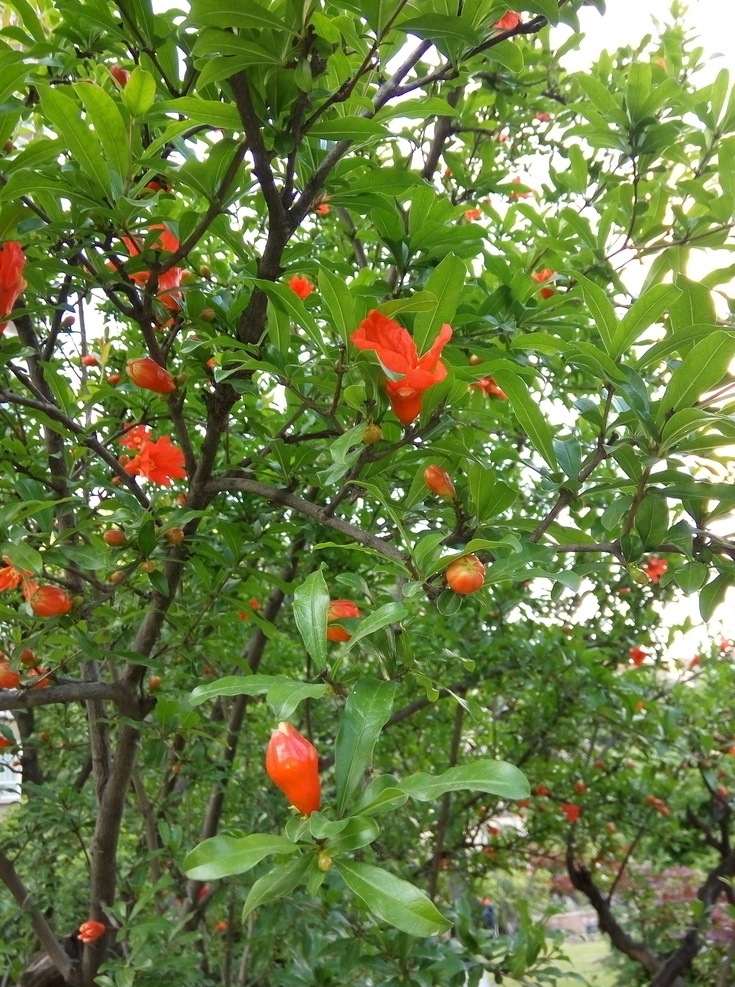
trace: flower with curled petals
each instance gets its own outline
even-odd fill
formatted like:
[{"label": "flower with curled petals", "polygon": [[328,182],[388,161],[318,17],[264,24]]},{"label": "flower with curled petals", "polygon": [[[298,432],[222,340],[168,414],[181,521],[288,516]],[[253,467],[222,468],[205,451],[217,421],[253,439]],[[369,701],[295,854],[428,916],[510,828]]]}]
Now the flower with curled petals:
[{"label": "flower with curled petals", "polygon": [[[171,289],[179,289],[185,270],[175,265],[159,275],[158,280],[158,300],[171,311],[175,312],[180,308],[181,292]],[[156,224],[150,229],[160,231],[154,241],[147,246],[146,250],[161,251],[165,253],[174,253],[180,248],[180,241],[164,224]],[[142,246],[141,239],[122,236],[121,239],[132,258],[141,254]],[[129,273],[130,280],[140,287],[145,287],[150,277],[150,271],[142,270]]]},{"label": "flower with curled petals", "polygon": [[142,476],[156,483],[170,487],[172,479],[183,479],[187,475],[184,466],[185,459],[183,451],[173,444],[168,436],[164,436],[156,441],[144,441],[138,454],[125,464],[125,469],[130,475]]},{"label": "flower with curled petals", "polygon": [[451,338],[453,330],[449,325],[444,325],[428,351],[419,357],[415,342],[407,330],[385,315],[373,309],[350,338],[354,345],[360,350],[374,350],[386,374],[391,376],[387,384],[387,391],[393,411],[404,425],[409,425],[420,415],[423,392],[446,378],[447,370],[440,358],[442,349]]}]

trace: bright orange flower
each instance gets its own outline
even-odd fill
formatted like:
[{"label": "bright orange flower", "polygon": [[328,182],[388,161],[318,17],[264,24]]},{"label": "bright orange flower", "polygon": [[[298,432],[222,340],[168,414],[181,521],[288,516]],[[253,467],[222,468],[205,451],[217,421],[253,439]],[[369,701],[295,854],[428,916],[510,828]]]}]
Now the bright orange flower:
[{"label": "bright orange flower", "polygon": [[148,441],[150,434],[150,428],[144,424],[133,425],[127,423],[124,427],[126,430],[123,436],[118,439],[119,443],[126,448],[131,449],[140,449],[145,441]]},{"label": "bright orange flower", "polygon": [[[352,601],[341,599],[330,601],[328,611],[327,618],[328,622],[337,621],[346,618],[358,618],[362,616],[360,610]],[[327,627],[327,639],[331,641],[346,641],[350,639],[352,635],[344,628],[339,626]]]},{"label": "bright orange flower", "polygon": [[[22,271],[25,264],[25,257],[19,242],[10,241],[0,245],[0,318],[9,315],[12,311],[19,295],[28,285],[22,277]],[[8,324],[6,320],[0,323],[0,333],[2,333]]]},{"label": "bright orange flower", "polygon": [[499,20],[492,26],[496,29],[503,31],[511,30],[518,26],[522,19],[520,14],[513,11],[509,11]]},{"label": "bright orange flower", "polygon": [[94,920],[90,920],[80,924],[78,932],[78,938],[83,942],[93,942],[102,937],[107,932],[107,927],[101,922]]},{"label": "bright orange flower", "polygon": [[304,300],[313,292],[314,287],[307,277],[300,275],[296,275],[287,282],[288,285],[300,299]]},{"label": "bright orange flower", "polygon": [[652,583],[658,583],[661,577],[668,570],[668,563],[664,560],[655,556],[651,556],[643,568]]},{"label": "bright orange flower", "polygon": [[444,325],[428,351],[420,357],[413,339],[406,329],[381,313],[372,310],[351,337],[353,344],[360,350],[375,350],[386,374],[402,375],[400,379],[388,379],[387,391],[393,411],[404,425],[409,425],[419,416],[424,391],[445,379],[447,371],[440,358],[442,349],[452,336],[452,327]]},{"label": "bright orange flower", "polygon": [[465,220],[469,221],[473,221],[480,218],[482,215],[482,210],[478,208],[472,208],[465,211],[464,216]]},{"label": "bright orange flower", "polygon": [[0,591],[15,588],[20,584],[24,577],[23,574],[12,566],[8,564],[0,570]]},{"label": "bright orange flower", "polygon": [[126,471],[132,475],[139,475],[165,486],[171,486],[171,479],[183,479],[187,475],[184,466],[185,459],[183,451],[172,444],[169,436],[164,436],[156,441],[144,441],[138,454],[125,465]]},{"label": "bright orange flower", "polygon": [[486,376],[477,381],[474,386],[482,390],[487,394],[502,399],[507,400],[507,396],[491,376]]},{"label": "bright orange flower", "polygon": [[535,119],[540,122],[549,122],[553,119],[550,113],[544,112],[536,112]]},{"label": "bright orange flower", "polygon": [[[532,273],[531,277],[538,283],[540,284],[554,277],[556,272],[548,268],[544,268],[536,272]],[[554,289],[548,287],[544,287],[540,289],[539,293],[543,299],[548,299],[554,295]]]},{"label": "bright orange flower", "polygon": [[[179,310],[181,299],[181,292],[172,290],[180,286],[184,270],[176,265],[158,277],[158,299],[172,312]],[[163,224],[156,224],[150,229],[161,231],[159,235],[147,249],[172,253],[179,249],[180,243],[177,237]],[[139,238],[123,237],[120,238],[125,245],[131,257],[135,257],[141,254],[142,242]],[[128,276],[137,286],[145,286],[150,278],[150,271],[135,271]]]}]

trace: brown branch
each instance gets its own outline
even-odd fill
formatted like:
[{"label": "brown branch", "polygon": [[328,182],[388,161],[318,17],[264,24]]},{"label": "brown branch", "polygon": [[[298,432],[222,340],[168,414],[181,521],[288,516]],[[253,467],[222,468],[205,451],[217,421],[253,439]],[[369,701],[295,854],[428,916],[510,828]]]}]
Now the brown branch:
[{"label": "brown branch", "polygon": [[72,983],[78,982],[76,975],[76,965],[60,945],[42,913],[36,907],[31,893],[25,886],[18,875],[11,860],[0,849],[0,878],[12,894],[21,910],[29,915],[33,929],[50,959],[63,978],[65,982]]},{"label": "brown branch", "polygon": [[[452,799],[452,792],[447,792],[442,797],[441,806],[437,820],[434,844],[434,851],[429,874],[427,890],[430,898],[435,900],[439,875],[444,849],[447,831],[449,824]],[[460,751],[465,710],[461,703],[457,703],[455,710],[454,724],[447,768],[452,768],[457,765]]]},{"label": "brown branch", "polygon": [[100,701],[109,700],[119,704],[124,693],[118,683],[80,681],[78,682],[66,682],[41,689],[19,690],[0,690],[0,710],[30,709],[42,706],[75,702]]},{"label": "brown branch", "polygon": [[415,573],[409,556],[391,545],[386,541],[359,528],[340,518],[326,515],[322,507],[282,489],[274,487],[243,477],[233,477],[209,481],[207,490],[212,494],[229,491],[249,493],[290,508],[320,524],[330,528],[398,563],[409,570],[414,577],[419,578]]}]

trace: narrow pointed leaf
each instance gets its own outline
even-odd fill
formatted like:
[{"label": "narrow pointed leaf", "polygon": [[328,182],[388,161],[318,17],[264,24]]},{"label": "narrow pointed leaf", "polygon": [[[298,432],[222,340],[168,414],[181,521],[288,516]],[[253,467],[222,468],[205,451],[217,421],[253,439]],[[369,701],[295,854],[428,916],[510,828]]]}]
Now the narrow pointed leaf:
[{"label": "narrow pointed leaf", "polygon": [[183,862],[183,870],[191,880],[214,880],[246,872],[267,856],[277,854],[292,854],[297,848],[294,843],[282,836],[266,834],[253,834],[242,838],[220,835],[204,841],[188,853]]},{"label": "narrow pointed leaf", "polygon": [[336,739],[335,770],[337,789],[337,815],[342,816],[350,798],[360,784],[366,769],[370,764],[375,744],[381,731],[391,714],[395,690],[394,683],[362,679],[351,692],[346,702]]},{"label": "narrow pointed leaf", "polygon": [[384,921],[411,935],[424,937],[447,932],[451,926],[425,894],[411,884],[380,868],[371,865],[344,860],[336,860],[336,868],[351,891],[364,902],[371,912]]}]

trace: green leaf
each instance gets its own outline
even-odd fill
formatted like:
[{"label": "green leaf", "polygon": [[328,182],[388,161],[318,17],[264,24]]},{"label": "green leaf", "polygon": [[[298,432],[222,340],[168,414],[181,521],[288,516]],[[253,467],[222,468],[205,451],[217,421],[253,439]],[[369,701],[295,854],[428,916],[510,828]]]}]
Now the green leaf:
[{"label": "green leaf", "polygon": [[463,42],[470,46],[477,46],[480,40],[478,35],[472,26],[458,17],[440,13],[430,13],[417,17],[413,17],[395,24],[397,30],[434,42],[438,39]]},{"label": "green leaf", "polygon": [[58,135],[60,143],[68,148],[86,175],[93,189],[102,189],[108,194],[113,194],[110,178],[98,141],[88,126],[82,122],[79,110],[75,102],[68,96],[56,89],[39,87],[42,111]]},{"label": "green leaf", "polygon": [[234,105],[214,100],[207,100],[196,97],[181,97],[177,99],[154,103],[151,112],[156,113],[163,112],[180,114],[194,123],[199,123],[207,125],[214,129],[220,128],[225,130],[240,131],[244,128],[238,112]]},{"label": "green leaf", "polygon": [[503,481],[497,478],[494,471],[485,467],[478,463],[473,463],[468,470],[469,485],[471,502],[479,524],[505,511],[514,503],[518,496],[518,490],[511,487]]},{"label": "green leaf", "polygon": [[350,852],[363,847],[373,842],[379,836],[380,828],[373,819],[360,816],[355,816],[346,820],[347,824],[339,834],[328,840],[327,846],[330,852]]},{"label": "green leaf", "polygon": [[645,291],[636,301],[615,329],[612,345],[611,355],[615,360],[624,353],[632,343],[636,342],[643,331],[659,319],[662,314],[681,294],[681,290],[672,284],[656,284]]},{"label": "green leaf", "polygon": [[508,397],[513,411],[536,449],[553,469],[558,468],[553,443],[553,433],[538,405],[538,397],[532,397],[525,383],[519,375],[503,370],[494,369],[493,377]]},{"label": "green leaf", "polygon": [[306,854],[284,864],[277,865],[254,883],[249,892],[244,905],[242,915],[243,922],[254,909],[266,903],[283,897],[291,893],[305,879],[313,860],[313,856]]},{"label": "green leaf", "polygon": [[696,344],[685,357],[681,364],[673,373],[660,404],[657,419],[662,423],[669,411],[690,407],[707,391],[719,383],[727,374],[729,365],[735,353],[735,335],[724,331],[714,331],[711,335]]},{"label": "green leaf", "polygon": [[510,72],[514,74],[520,74],[523,70],[525,66],[523,52],[520,46],[510,40],[505,40],[487,50],[484,54],[489,60],[498,62],[506,68]]},{"label": "green leaf", "polygon": [[37,550],[26,544],[22,543],[5,543],[0,550],[0,556],[7,556],[10,560],[14,568],[20,571],[25,570],[37,575],[41,572],[43,564],[43,559],[41,555]]},{"label": "green leaf", "polygon": [[156,92],[156,82],[152,74],[137,65],[132,72],[126,87],[122,91],[122,102],[133,118],[141,116],[147,112],[154,103]]},{"label": "green leaf", "polygon": [[450,322],[454,316],[464,288],[467,269],[465,262],[455,255],[450,253],[436,267],[426,281],[425,290],[432,293],[436,300],[434,307],[417,315],[414,325],[414,338],[419,354],[425,352],[436,337],[442,325]]},{"label": "green leaf", "polygon": [[195,25],[222,28],[235,28],[276,30],[289,30],[284,21],[269,10],[252,0],[191,0],[188,22]]},{"label": "green leaf", "polygon": [[510,799],[519,799],[527,797],[530,793],[528,781],[522,772],[515,766],[507,762],[478,758],[467,764],[451,768],[440,775],[431,775],[424,773],[418,773],[405,778],[399,785],[400,789],[412,798],[422,801],[434,801],[447,792],[470,790],[487,793]]},{"label": "green leaf", "polygon": [[383,124],[375,120],[364,117],[346,116],[342,117],[336,117],[330,120],[321,120],[308,129],[308,137],[334,141],[348,140],[358,142],[369,140],[376,137],[384,137],[388,135],[388,131]]},{"label": "green leaf", "polygon": [[337,276],[324,267],[320,267],[318,278],[319,291],[323,302],[326,306],[331,317],[333,325],[346,347],[350,336],[357,327],[352,296],[343,278]]},{"label": "green leaf", "polygon": [[698,592],[704,585],[707,580],[709,572],[708,567],[702,563],[690,562],[678,567],[674,573],[674,578],[676,582],[685,593],[690,594]]},{"label": "green leaf", "polygon": [[650,62],[645,60],[633,60],[628,68],[625,92],[625,102],[629,118],[632,124],[640,123],[646,114],[646,104],[651,91],[652,73]]},{"label": "green leaf", "polygon": [[329,592],[321,570],[317,569],[295,590],[293,608],[295,620],[307,651],[320,668],[325,667],[327,660],[327,613],[330,601]]},{"label": "green leaf", "polygon": [[726,574],[720,574],[700,590],[699,599],[699,608],[701,617],[705,621],[709,621],[713,616],[715,610],[724,601],[727,590],[733,583],[731,576]]},{"label": "green leaf", "polygon": [[282,836],[266,834],[253,834],[242,838],[219,835],[204,841],[188,853],[183,862],[184,873],[192,880],[214,880],[243,873],[255,866],[267,856],[277,854],[291,854],[298,848],[289,840]]},{"label": "green leaf", "polygon": [[130,176],[132,161],[129,130],[125,123],[116,103],[106,91],[98,86],[79,83],[73,87],[82,101],[89,119],[99,140],[104,153],[123,182]]},{"label": "green leaf", "polygon": [[191,694],[189,701],[194,706],[202,704],[210,699],[222,696],[251,695],[263,695],[275,684],[276,676],[255,674],[242,676],[225,676],[214,681],[196,687]]},{"label": "green leaf", "polygon": [[269,689],[266,695],[266,700],[273,708],[275,717],[278,721],[289,719],[300,703],[309,698],[321,698],[327,692],[328,686],[322,683],[307,683],[295,682],[291,680],[279,678]]},{"label": "green leaf", "polygon": [[305,331],[312,341],[322,352],[326,352],[326,346],[324,334],[317,325],[313,317],[307,310],[303,302],[289,286],[282,284],[260,279],[253,279],[255,284],[268,295],[269,299],[290,317],[299,326]]},{"label": "green leaf", "polygon": [[363,679],[354,688],[347,699],[337,734],[335,756],[335,776],[337,792],[337,817],[342,816],[350,798],[359,786],[366,770],[370,764],[374,748],[381,731],[391,714],[395,691],[395,683]]},{"label": "green leaf", "polygon": [[554,440],[554,447],[559,464],[567,477],[574,480],[578,480],[582,459],[581,448],[578,441],[573,435],[564,439],[558,439]]},{"label": "green leaf", "polygon": [[366,864],[339,859],[335,862],[336,868],[350,890],[363,901],[369,910],[379,918],[410,935],[425,937],[446,932],[451,928],[451,923],[446,920],[424,893],[409,883],[382,869]]},{"label": "green leaf", "polygon": [[614,351],[613,341],[616,334],[618,325],[613,306],[605,292],[596,284],[580,274],[570,274],[579,283],[585,303],[591,314],[599,331],[604,346],[607,353],[612,355]]},{"label": "green leaf", "polygon": [[398,622],[408,616],[409,610],[404,604],[393,602],[385,604],[368,616],[360,620],[352,634],[350,641],[345,646],[345,651],[351,650],[354,645],[364,638],[388,625]]},{"label": "green leaf", "polygon": [[635,523],[635,528],[641,538],[644,549],[654,549],[660,546],[668,529],[669,523],[669,514],[665,499],[652,493],[647,493],[636,512]]}]

